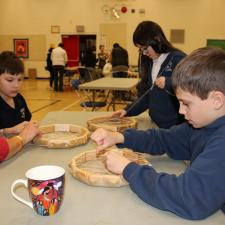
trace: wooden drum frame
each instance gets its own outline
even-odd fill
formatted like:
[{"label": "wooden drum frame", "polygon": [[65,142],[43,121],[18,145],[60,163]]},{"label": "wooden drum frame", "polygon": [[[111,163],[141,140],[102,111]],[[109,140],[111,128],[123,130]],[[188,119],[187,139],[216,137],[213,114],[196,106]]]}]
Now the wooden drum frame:
[{"label": "wooden drum frame", "polygon": [[113,131],[123,132],[125,129],[130,128],[137,128],[137,122],[134,118],[130,117],[123,117],[121,118],[108,116],[105,116],[101,117],[96,117],[89,120],[87,122],[88,129],[91,131],[95,131],[98,128],[104,128]]},{"label": "wooden drum frame", "polygon": [[[104,165],[104,155],[96,155],[96,150],[91,150],[82,153],[74,157],[71,161],[69,165],[70,169],[70,173],[77,179],[82,182],[92,186],[115,187],[119,187],[123,186],[128,185],[127,181],[124,179],[122,175],[113,174],[106,169]],[[128,149],[122,149],[122,151],[117,149],[111,149],[106,151],[118,151],[122,153],[124,157],[141,165],[149,165],[149,162],[145,159],[143,154],[141,153],[134,152]],[[97,166],[86,166],[82,166],[91,161],[97,161],[95,160],[99,160],[102,165],[99,170],[104,167],[101,172],[97,171],[95,171]]]},{"label": "wooden drum frame", "polygon": [[75,125],[73,124],[51,124],[49,125],[41,126],[40,129],[42,133],[42,134],[46,134],[56,132],[65,132],[78,133],[78,136],[76,137],[72,137],[66,140],[60,139],[52,139],[44,137],[44,135],[40,137],[41,138],[37,140],[36,143],[42,146],[44,146],[48,148],[72,148],[72,147],[84,144],[89,140],[90,133],[88,129],[84,127]]}]

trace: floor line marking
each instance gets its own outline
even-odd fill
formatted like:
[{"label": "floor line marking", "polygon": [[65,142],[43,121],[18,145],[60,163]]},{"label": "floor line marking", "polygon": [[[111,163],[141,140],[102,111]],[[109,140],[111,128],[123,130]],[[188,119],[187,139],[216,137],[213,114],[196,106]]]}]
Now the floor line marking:
[{"label": "floor line marking", "polygon": [[45,108],[47,108],[47,107],[57,103],[61,101],[62,100],[54,100],[54,101],[39,108],[31,112],[32,113],[33,113],[37,112]]},{"label": "floor line marking", "polygon": [[78,99],[78,100],[73,103],[72,103],[69,105],[61,109],[60,111],[64,111],[79,103],[82,101],[80,100],[84,100],[83,99],[87,97],[86,96],[82,97],[80,98],[82,99]]}]

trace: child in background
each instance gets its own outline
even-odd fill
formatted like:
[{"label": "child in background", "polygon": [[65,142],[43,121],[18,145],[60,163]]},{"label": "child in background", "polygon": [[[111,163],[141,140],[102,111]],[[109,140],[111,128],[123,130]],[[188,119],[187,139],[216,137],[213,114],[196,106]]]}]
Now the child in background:
[{"label": "child in background", "polygon": [[31,114],[28,108],[25,100],[19,92],[22,84],[23,79],[24,67],[23,63],[13,52],[5,51],[0,54],[0,129],[13,127],[18,124],[22,123],[21,127],[27,124],[22,122],[26,121],[30,121],[31,117]]},{"label": "child in background", "polygon": [[123,177],[128,181],[131,188],[143,201],[159,209],[172,212],[184,218],[194,220],[203,219],[213,214],[221,209],[225,214],[225,102],[225,51],[218,48],[202,48],[195,51],[179,63],[174,71],[172,81],[175,92],[180,104],[179,113],[183,114],[187,122],[173,127],[169,129],[150,129],[146,131],[140,131],[133,129],[127,129],[123,134],[116,132],[112,132],[101,129],[96,130],[91,137],[98,144],[97,152],[116,144],[120,147],[127,147],[135,151],[148,153],[154,155],[162,155],[166,153],[168,156],[176,160],[190,160],[190,164],[183,173],[178,176],[173,174],[159,173],[151,166],[142,166],[130,161],[119,154],[113,152],[106,154],[106,165],[109,170],[117,174],[123,174]]}]

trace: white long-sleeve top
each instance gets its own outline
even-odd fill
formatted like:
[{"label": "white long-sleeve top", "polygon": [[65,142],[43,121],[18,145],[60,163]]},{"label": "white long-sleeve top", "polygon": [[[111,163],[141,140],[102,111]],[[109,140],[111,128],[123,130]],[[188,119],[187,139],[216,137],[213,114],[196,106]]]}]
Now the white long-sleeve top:
[{"label": "white long-sleeve top", "polygon": [[56,65],[60,65],[65,66],[67,62],[67,60],[68,60],[66,51],[62,48],[60,47],[56,47],[58,48],[53,49],[51,56],[51,58],[53,66]]}]

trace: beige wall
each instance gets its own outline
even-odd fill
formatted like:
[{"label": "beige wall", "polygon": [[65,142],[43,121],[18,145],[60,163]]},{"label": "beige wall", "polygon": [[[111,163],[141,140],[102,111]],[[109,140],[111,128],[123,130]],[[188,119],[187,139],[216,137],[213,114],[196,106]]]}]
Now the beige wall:
[{"label": "beige wall", "polygon": [[[125,23],[119,23],[115,24],[109,23],[102,23],[104,24],[100,24],[99,34],[100,32],[101,36],[103,36],[105,40],[99,40],[99,42],[101,42],[107,47],[107,51],[110,51],[111,48],[115,42],[119,42],[120,46],[127,48],[127,24]],[[115,37],[116,35],[116,39]]]},{"label": "beige wall", "polygon": [[[60,42],[62,34],[76,34],[76,25],[85,25],[85,34],[97,34],[97,44],[104,42],[107,44],[106,49],[111,50],[111,42],[120,42],[120,38],[124,38],[127,40],[121,40],[125,45],[129,52],[130,64],[136,64],[137,60],[137,49],[133,46],[132,39],[133,32],[138,23],[144,20],[152,20],[159,23],[162,27],[166,35],[169,39],[171,29],[185,29],[185,44],[175,45],[188,53],[195,49],[206,45],[206,39],[225,39],[225,16],[224,12],[225,6],[225,0],[122,0],[33,0],[0,0],[0,6],[1,10],[0,17],[0,51],[5,50],[13,50],[13,38],[21,37],[30,39],[30,58],[25,60],[26,69],[30,68],[37,67],[38,76],[43,77],[49,75],[44,71],[46,52],[50,44]],[[126,28],[120,32],[115,32],[110,36],[110,40],[105,40],[106,36],[100,32],[102,29],[102,24],[112,24],[112,29],[117,24],[124,24]],[[127,6],[129,12],[121,15],[120,19],[112,18],[111,14],[104,14],[102,8],[115,8],[120,9],[122,5]],[[51,25],[59,25],[61,32],[60,34],[51,34]],[[139,9],[145,9],[145,14],[139,14]],[[134,9],[137,11],[132,14],[130,9]]]}]

